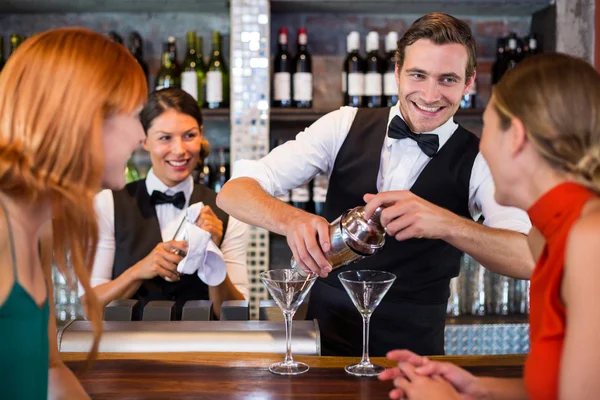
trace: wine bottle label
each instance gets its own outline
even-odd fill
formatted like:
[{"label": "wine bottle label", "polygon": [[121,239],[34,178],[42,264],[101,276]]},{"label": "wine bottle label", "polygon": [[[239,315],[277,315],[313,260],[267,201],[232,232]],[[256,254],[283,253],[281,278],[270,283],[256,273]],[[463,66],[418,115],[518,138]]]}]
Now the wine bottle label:
[{"label": "wine bottle label", "polygon": [[206,100],[210,103],[221,102],[223,101],[223,94],[222,73],[219,71],[208,71],[207,76],[207,96]]},{"label": "wine bottle label", "polygon": [[398,90],[395,76],[394,72],[386,72],[384,75],[384,95],[389,96],[397,95],[398,94]]},{"label": "wine bottle label", "polygon": [[198,98],[198,77],[196,71],[186,71],[181,74],[182,85],[182,89],[192,96],[197,102]]},{"label": "wine bottle label", "polygon": [[310,196],[309,189],[308,185],[304,185],[292,190],[291,195],[291,201],[294,202],[307,202],[310,200]]},{"label": "wine bottle label", "polygon": [[294,74],[294,94],[293,96],[295,101],[312,101],[313,89],[313,78],[312,73],[302,72],[298,72]]},{"label": "wine bottle label", "polygon": [[362,96],[364,93],[364,74],[359,72],[353,72],[348,74],[348,96]]},{"label": "wine bottle label", "polygon": [[315,186],[313,189],[313,201],[316,202],[325,202],[327,193],[327,188],[319,187]]},{"label": "wine bottle label", "polygon": [[284,100],[291,101],[291,74],[288,72],[278,72],[274,74],[274,100],[280,101]]},{"label": "wine bottle label", "polygon": [[368,96],[382,96],[382,75],[376,72],[369,72],[365,74],[365,90],[364,94]]},{"label": "wine bottle label", "polygon": [[342,93],[346,93],[347,89],[347,81],[346,83],[347,76],[346,72],[342,72]]},{"label": "wine bottle label", "polygon": [[287,192],[279,196],[277,196],[277,199],[286,203],[289,203],[291,198],[290,196],[290,192]]}]

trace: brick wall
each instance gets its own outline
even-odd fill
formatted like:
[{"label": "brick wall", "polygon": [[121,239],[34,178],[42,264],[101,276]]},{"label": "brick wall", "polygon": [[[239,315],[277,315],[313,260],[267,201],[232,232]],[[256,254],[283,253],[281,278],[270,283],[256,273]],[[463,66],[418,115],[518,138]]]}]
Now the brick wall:
[{"label": "brick wall", "polygon": [[[314,107],[323,110],[335,109],[342,104],[341,83],[341,71],[346,52],[346,35],[353,30],[359,31],[361,35],[361,52],[364,56],[364,50],[366,34],[373,29],[380,34],[381,50],[383,55],[384,37],[389,31],[396,31],[401,36],[406,30],[420,15],[404,15],[390,16],[368,15],[310,14],[274,14],[272,18],[271,33],[271,45],[272,53],[276,51],[277,34],[280,27],[286,26],[290,33],[291,51],[295,52],[295,42],[298,27],[307,27],[309,39],[309,49],[313,56],[314,90]],[[473,16],[463,17],[457,16],[469,24],[475,36],[477,42],[479,99],[478,106],[483,108],[489,99],[491,92],[491,66],[495,57],[496,38],[515,32],[520,36],[528,35],[530,26],[530,17],[514,17],[500,18],[488,17],[482,18]]]}]

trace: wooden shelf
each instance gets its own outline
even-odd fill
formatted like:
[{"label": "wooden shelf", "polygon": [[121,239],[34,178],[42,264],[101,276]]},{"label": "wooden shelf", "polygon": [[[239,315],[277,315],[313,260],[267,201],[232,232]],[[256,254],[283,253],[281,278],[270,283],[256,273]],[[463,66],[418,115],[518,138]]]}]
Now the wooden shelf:
[{"label": "wooden shelf", "polygon": [[296,12],[309,13],[318,13],[375,14],[423,14],[435,11],[458,15],[473,15],[482,16],[486,15],[503,16],[529,16],[551,4],[550,0],[425,0],[416,2],[412,0],[379,0],[374,4],[373,0],[271,0],[271,7],[272,13],[292,13]]},{"label": "wooden shelf", "polygon": [[96,0],[5,0],[0,3],[0,13],[80,13],[113,12],[151,13],[166,12],[192,12],[205,13],[228,12],[229,4],[229,0],[104,0],[100,1]]}]

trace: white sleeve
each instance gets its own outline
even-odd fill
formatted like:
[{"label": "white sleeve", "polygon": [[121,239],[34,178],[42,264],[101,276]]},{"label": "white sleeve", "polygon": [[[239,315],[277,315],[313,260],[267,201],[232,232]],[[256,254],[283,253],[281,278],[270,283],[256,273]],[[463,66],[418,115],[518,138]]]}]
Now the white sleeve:
[{"label": "white sleeve", "polygon": [[487,164],[481,153],[478,153],[473,166],[470,183],[469,209],[473,218],[477,220],[482,213],[484,217],[484,225],[489,227],[516,231],[527,235],[531,228],[531,222],[526,212],[514,207],[508,207],[499,205],[495,199],[495,187],[491,173]]},{"label": "white sleeve", "polygon": [[[91,286],[93,287],[112,281],[112,273],[115,255],[114,209],[113,195],[111,190],[103,190],[95,196],[94,203],[96,214],[98,220],[99,236],[91,277]],[[80,284],[78,293],[81,297],[84,293],[83,288]]]},{"label": "white sleeve", "polygon": [[249,297],[249,282],[247,266],[248,226],[235,218],[229,216],[226,232],[220,247],[223,254],[226,265],[227,274],[234,285],[244,296],[248,301]]},{"label": "white sleeve", "polygon": [[343,107],[338,110],[329,113],[320,118],[309,127],[297,135],[295,139],[275,148],[266,156],[260,160],[242,160],[235,163],[231,179],[242,177],[249,177],[257,180],[264,190],[272,196],[279,196],[295,188],[307,183],[319,173],[331,174],[337,154],[346,138],[358,109],[350,107]]}]

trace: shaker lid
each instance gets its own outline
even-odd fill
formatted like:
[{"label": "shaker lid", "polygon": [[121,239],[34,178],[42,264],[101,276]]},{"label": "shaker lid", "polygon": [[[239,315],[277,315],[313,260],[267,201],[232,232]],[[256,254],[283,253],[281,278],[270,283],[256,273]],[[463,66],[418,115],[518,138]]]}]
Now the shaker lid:
[{"label": "shaker lid", "polygon": [[365,219],[363,206],[359,206],[347,211],[342,215],[341,222],[342,230],[344,234],[346,244],[355,250],[363,254],[369,255],[374,253],[384,245],[385,241],[385,231],[380,222],[382,207],[378,207],[369,219]]}]

